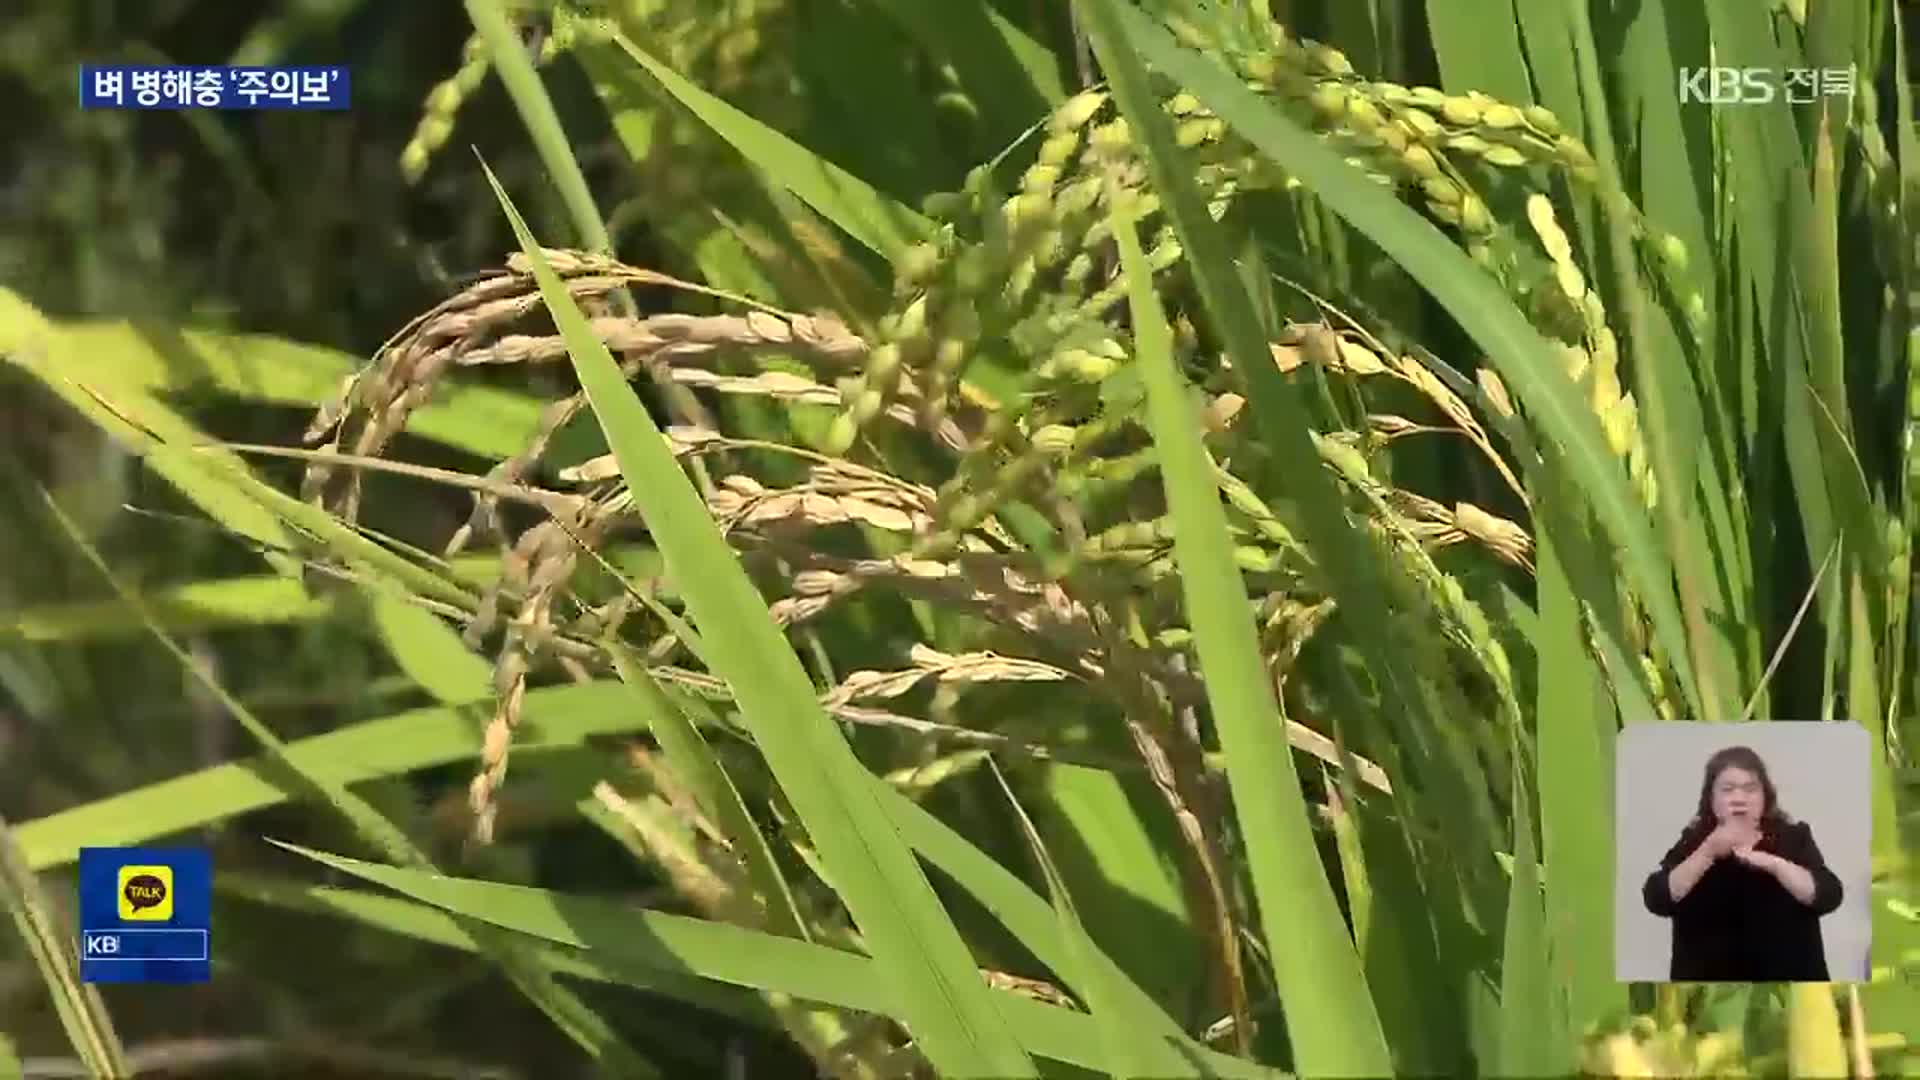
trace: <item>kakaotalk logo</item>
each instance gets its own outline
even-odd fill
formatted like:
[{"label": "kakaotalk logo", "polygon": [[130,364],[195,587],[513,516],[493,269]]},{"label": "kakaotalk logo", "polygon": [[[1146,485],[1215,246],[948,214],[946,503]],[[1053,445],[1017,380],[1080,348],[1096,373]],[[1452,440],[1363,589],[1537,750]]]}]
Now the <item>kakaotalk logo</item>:
[{"label": "kakaotalk logo", "polygon": [[173,917],[173,868],[166,866],[122,866],[118,875],[118,914],[121,919],[137,921],[167,921]]}]

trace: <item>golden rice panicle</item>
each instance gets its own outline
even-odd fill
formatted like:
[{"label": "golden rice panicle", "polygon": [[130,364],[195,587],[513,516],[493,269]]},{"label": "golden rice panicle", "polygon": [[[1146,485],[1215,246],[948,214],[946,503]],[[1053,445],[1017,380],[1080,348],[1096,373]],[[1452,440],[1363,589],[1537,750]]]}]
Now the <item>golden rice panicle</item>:
[{"label": "golden rice panicle", "polygon": [[512,740],[522,719],[529,678],[536,664],[545,657],[558,629],[556,607],[574,574],[581,544],[597,549],[613,519],[612,511],[619,503],[617,497],[598,504],[584,504],[563,522],[559,517],[537,524],[522,534],[503,562],[502,580],[488,592],[482,611],[468,627],[467,636],[470,641],[484,632],[506,589],[520,591],[519,608],[507,622],[495,668],[495,711],[484,732],[480,766],[469,786],[469,807],[473,816],[473,838],[480,843],[492,842],[498,811],[498,793],[504,784]]},{"label": "golden rice panicle", "polygon": [[417,183],[424,175],[433,157],[451,137],[459,110],[485,80],[491,66],[484,40],[476,33],[465,42],[459,67],[430,91],[425,101],[422,116],[400,159],[400,169],[407,184]]},{"label": "golden rice panicle", "polygon": [[1617,338],[1606,322],[1606,312],[1597,292],[1589,287],[1574,258],[1571,243],[1556,217],[1551,200],[1538,192],[1526,200],[1527,219],[1555,269],[1550,287],[1558,293],[1557,300],[1579,315],[1583,344],[1562,346],[1569,374],[1586,392],[1589,405],[1601,421],[1610,449],[1627,464],[1632,481],[1646,506],[1655,506],[1657,493],[1634,400],[1621,384]]},{"label": "golden rice panicle", "polygon": [[1365,171],[1382,181],[1404,181],[1424,189],[1439,218],[1477,237],[1492,229],[1491,216],[1465,177],[1472,168],[1488,171],[1560,167],[1588,179],[1593,165],[1583,146],[1566,135],[1557,116],[1539,105],[1515,106],[1476,91],[1454,96],[1432,87],[1411,87],[1365,78],[1339,50],[1310,39],[1295,39],[1276,22],[1265,48],[1230,50],[1239,73],[1256,88],[1278,95],[1295,118],[1314,127]]}]

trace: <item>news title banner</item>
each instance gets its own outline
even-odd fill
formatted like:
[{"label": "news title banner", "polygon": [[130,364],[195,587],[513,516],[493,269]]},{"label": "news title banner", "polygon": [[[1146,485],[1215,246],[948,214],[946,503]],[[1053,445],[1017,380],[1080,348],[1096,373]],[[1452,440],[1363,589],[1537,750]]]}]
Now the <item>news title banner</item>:
[{"label": "news title banner", "polygon": [[81,981],[92,983],[196,983],[210,980],[211,855],[205,848],[114,847],[81,849],[78,859]]},{"label": "news title banner", "polygon": [[178,110],[185,109],[266,110],[346,110],[349,106],[350,76],[345,66],[208,66],[82,65],[79,74],[80,107],[86,109]]}]

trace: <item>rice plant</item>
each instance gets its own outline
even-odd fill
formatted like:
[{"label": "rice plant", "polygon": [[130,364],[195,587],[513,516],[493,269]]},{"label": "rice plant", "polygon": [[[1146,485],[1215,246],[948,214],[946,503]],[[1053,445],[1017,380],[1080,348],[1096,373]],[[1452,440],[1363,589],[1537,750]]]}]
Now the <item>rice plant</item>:
[{"label": "rice plant", "polygon": [[[131,327],[50,319],[12,293],[0,295],[0,359],[160,476],[197,515],[268,563],[259,577],[131,587],[51,495],[33,511],[110,588],[110,603],[21,606],[0,633],[53,648],[129,623],[177,661],[265,751],[0,827],[1,888],[39,956],[45,921],[32,878],[71,865],[79,847],[169,837],[286,802],[349,828],[277,843],[272,871],[229,875],[232,899],[480,956],[609,1075],[725,1068],[741,1039],[782,1046],[821,1076],[1860,1075],[1906,1072],[1920,1024],[1908,957],[1920,917],[1905,849],[1916,626],[1909,616],[1915,510],[1914,128],[1900,7],[1882,0],[1798,4],[1144,1],[722,4],[468,1],[473,34],[394,168],[481,176],[516,242],[360,360],[292,341],[186,328],[165,350]],[[1625,724],[1764,718],[1862,724],[1873,737],[1874,981],[1858,987],[1621,985],[1612,965],[1614,738]],[[283,740],[175,639],[183,628],[257,621],[371,625],[401,682],[433,704]],[[661,886],[644,902],[564,888],[486,853],[539,848],[584,822]],[[464,102],[498,73],[545,174],[517,185],[458,148]],[[1685,98],[1686,69],[1851,71],[1849,93],[1716,106]],[[300,438],[244,442],[169,400],[191,373],[240,398],[312,409]],[[43,964],[82,1057],[120,1054],[106,1010]],[[698,1036],[629,1020],[593,983],[625,988],[714,1022]],[[590,120],[622,155],[622,184],[596,193],[576,149]],[[569,67],[600,112],[563,118],[553,86]],[[532,226],[519,207],[553,197],[561,210]]]}]

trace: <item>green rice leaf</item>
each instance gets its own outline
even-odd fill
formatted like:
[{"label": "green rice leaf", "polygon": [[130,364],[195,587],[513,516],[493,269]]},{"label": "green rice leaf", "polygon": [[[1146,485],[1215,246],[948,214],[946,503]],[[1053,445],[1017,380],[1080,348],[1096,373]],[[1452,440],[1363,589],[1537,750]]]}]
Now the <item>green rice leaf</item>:
[{"label": "green rice leaf", "polygon": [[380,589],[370,588],[373,618],[378,634],[402,671],[442,704],[458,704],[491,698],[492,692],[492,666],[468,649],[462,640],[445,622],[416,604]]},{"label": "green rice leaf", "polygon": [[[294,911],[325,916],[431,944],[474,953],[479,947],[461,919],[438,906],[366,890],[314,885],[250,873],[222,871],[213,884],[220,894]],[[549,973],[661,994],[769,1033],[781,1032],[776,1015],[748,989],[703,978],[677,966],[637,963],[613,950],[586,951],[538,937],[523,936],[523,949]]]},{"label": "green rice leaf", "polygon": [[886,197],[864,181],[692,83],[609,26],[604,32],[671,94],[772,181],[782,186],[866,247],[893,262],[911,244],[932,237],[933,225],[918,213]]},{"label": "green rice leaf", "polygon": [[628,687],[676,775],[692,789],[704,813],[715,822],[733,845],[765,906],[770,930],[805,941],[812,940],[784,875],[739,792],[697,727],[693,724],[626,647],[608,642],[618,676]]},{"label": "green rice leaf", "polygon": [[539,156],[566,207],[582,246],[597,252],[612,253],[612,242],[568,137],[531,57],[508,19],[503,0],[464,0],[467,15],[487,48],[494,67],[527,128]]},{"label": "green rice leaf", "polygon": [[[363,862],[284,843],[278,844],[327,866],[382,885],[439,908],[562,945],[610,964],[609,970],[637,970],[688,975],[902,1019],[903,1005],[876,960],[853,953],[715,922],[642,909],[602,899],[521,886],[441,876]],[[1088,1016],[1007,991],[987,991],[1007,1016],[1011,1033],[1035,1054],[1087,1068],[1102,1067],[1092,1048],[1099,1039]],[[942,1075],[995,1076],[999,1073],[946,1073]],[[1207,1062],[1234,1059],[1210,1053]],[[1269,1070],[1253,1074],[1283,1080]]]},{"label": "green rice leaf", "polygon": [[[1115,220],[1114,229],[1127,282],[1136,354],[1171,517],[1178,523],[1173,546],[1209,704],[1227,760],[1230,791],[1243,837],[1265,936],[1296,1062],[1303,1073],[1337,1075],[1389,1072],[1390,1057],[1358,955],[1342,920],[1309,827],[1298,777],[1291,769],[1273,770],[1270,763],[1290,759],[1285,726],[1256,636],[1251,608],[1190,391],[1174,365],[1173,336],[1131,220]],[[1170,189],[1170,138],[1149,99],[1145,73],[1116,23],[1130,9],[1104,1],[1085,4],[1096,48],[1119,100],[1158,164],[1153,176],[1183,230],[1198,275],[1214,272],[1215,281],[1200,284],[1210,303],[1229,291],[1241,301],[1243,319],[1229,332],[1257,325],[1222,249],[1194,251],[1193,233],[1206,216],[1193,214],[1191,189]],[[1331,480],[1309,468],[1306,486],[1332,498]],[[1302,425],[1292,432],[1303,443],[1309,434]]]},{"label": "green rice leaf", "polygon": [[1490,3],[1485,0],[1425,0],[1428,25],[1444,88],[1457,96],[1475,90],[1517,107],[1534,101],[1520,42],[1521,27],[1509,3]]},{"label": "green rice leaf", "polygon": [[1513,783],[1514,801],[1512,873],[1502,954],[1501,1007],[1502,1024],[1500,1054],[1494,1075],[1521,1078],[1569,1072],[1573,1063],[1565,1035],[1563,988],[1551,976],[1543,911],[1539,864],[1536,858],[1529,784],[1516,732],[1512,732],[1516,746]]},{"label": "green rice leaf", "polygon": [[933,58],[953,66],[962,89],[977,103],[987,140],[999,144],[1008,142],[1066,96],[1056,57],[1012,23],[986,0],[867,0],[906,27]]},{"label": "green rice leaf", "polygon": [[1137,986],[1132,996],[1114,985],[1118,976],[1107,966],[1094,961],[1089,940],[1069,890],[1039,832],[991,757],[986,760],[1012,809],[1021,832],[1042,871],[1051,894],[1061,934],[1073,963],[1071,981],[1084,989],[1085,1001],[1104,1052],[1107,1071],[1116,1080],[1137,1076],[1195,1077],[1199,1075],[1173,1048],[1127,1016],[1129,1003],[1138,997]]},{"label": "green rice leaf", "polygon": [[[1051,761],[1040,768],[1045,812],[1040,821],[1062,875],[1075,896],[1077,912],[1088,932],[1140,986],[1158,1000],[1178,1009],[1190,1000],[1207,967],[1207,948],[1195,931],[1176,869],[1169,855],[1181,843],[1171,816],[1146,783],[1103,769]],[[1138,927],[1150,918],[1156,931],[1143,937]]]},{"label": "green rice leaf", "polygon": [[1616,718],[1599,673],[1587,651],[1581,611],[1552,537],[1542,532],[1536,539],[1536,575],[1540,605],[1537,641],[1536,716],[1552,718],[1536,727],[1543,860],[1548,869],[1545,918],[1553,977],[1567,992],[1567,1029],[1579,1033],[1625,1004],[1624,994],[1613,976],[1612,927],[1613,919],[1612,753]]},{"label": "green rice leaf", "polygon": [[[338,609],[333,597],[311,595],[300,581],[274,574],[188,582],[150,589],[139,598],[163,625],[179,633],[235,626],[253,626],[311,621],[325,617]],[[41,605],[0,614],[0,640],[8,638],[32,642],[74,642],[145,633],[127,605],[112,601]]]},{"label": "green rice leaf", "polygon": [[[73,863],[82,845],[138,845],[304,796],[262,757],[255,757],[218,765],[121,792],[16,825],[13,834],[29,867],[40,872]],[[328,785],[348,785],[477,758],[490,708],[481,702],[457,707],[444,705],[408,710],[284,744],[286,757],[300,772]],[[516,733],[515,756],[580,746],[589,736],[628,733],[641,729],[645,721],[621,706],[629,699],[624,688],[611,681],[530,690],[526,697],[522,724]]]},{"label": "green rice leaf", "polygon": [[[22,855],[4,818],[0,818],[0,905],[5,907],[51,998],[63,1029],[83,1064],[97,1076],[131,1076],[117,1031],[97,987],[81,981],[75,950],[76,931],[60,917]],[[5,1075],[12,1048],[0,1044],[0,1075]]]}]

